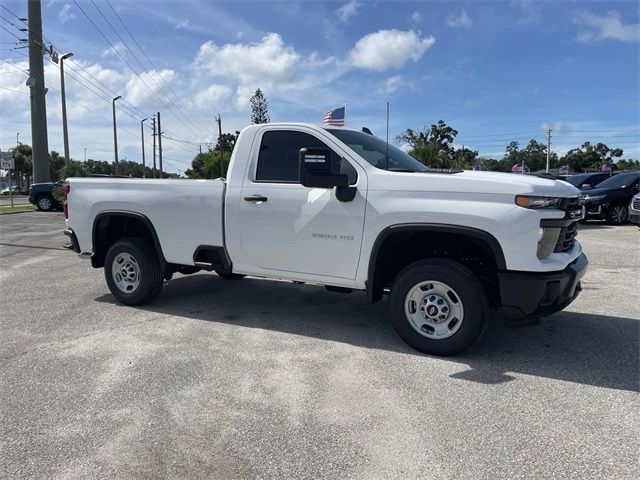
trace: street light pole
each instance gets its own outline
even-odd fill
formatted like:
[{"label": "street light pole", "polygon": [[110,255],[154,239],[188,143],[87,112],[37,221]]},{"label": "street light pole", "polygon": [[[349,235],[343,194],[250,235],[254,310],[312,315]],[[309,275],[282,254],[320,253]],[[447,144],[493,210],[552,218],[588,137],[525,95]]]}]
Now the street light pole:
[{"label": "street light pole", "polygon": [[114,166],[115,174],[118,176],[119,172],[118,149],[117,142],[116,116],[115,103],[118,99],[123,98],[120,96],[116,96],[118,97],[113,98],[112,102],[113,122],[114,146],[114,154],[115,162]]},{"label": "street light pole", "polygon": [[140,121],[141,127],[141,135],[142,157],[142,162],[143,168],[142,177],[146,179],[146,172],[145,153],[144,134],[143,123],[149,118],[145,118]]},{"label": "street light pole", "polygon": [[86,153],[87,149],[85,146],[84,151],[84,162],[86,163],[87,158],[86,157]]},{"label": "street light pole", "polygon": [[65,159],[65,166],[68,166],[70,162],[70,158],[68,136],[67,122],[66,105],[65,87],[64,70],[64,60],[73,56],[73,53],[67,53],[60,58],[61,91],[62,114],[63,130],[64,151]]},{"label": "street light pole", "polygon": [[20,133],[18,132],[17,131],[16,138],[16,146],[19,146],[20,145],[19,138]]}]

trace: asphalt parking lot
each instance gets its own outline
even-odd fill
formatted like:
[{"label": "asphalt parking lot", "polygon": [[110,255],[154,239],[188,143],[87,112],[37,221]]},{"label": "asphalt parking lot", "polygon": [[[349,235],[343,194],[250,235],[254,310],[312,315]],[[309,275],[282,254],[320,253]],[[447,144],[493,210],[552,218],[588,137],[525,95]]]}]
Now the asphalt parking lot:
[{"label": "asphalt parking lot", "polygon": [[593,223],[581,229],[579,238],[591,262],[581,296],[565,311],[546,318],[539,327],[511,330],[494,321],[478,345],[458,357],[445,359],[420,355],[401,342],[387,320],[386,301],[370,306],[362,294],[342,295],[311,286],[253,279],[226,281],[213,274],[176,275],[153,304],[138,309],[117,305],[108,291],[101,271],[62,248],[63,214],[35,212],[0,216],[0,478],[360,478],[365,479],[640,478],[639,457],[640,323],[640,230],[634,226],[611,227]]}]

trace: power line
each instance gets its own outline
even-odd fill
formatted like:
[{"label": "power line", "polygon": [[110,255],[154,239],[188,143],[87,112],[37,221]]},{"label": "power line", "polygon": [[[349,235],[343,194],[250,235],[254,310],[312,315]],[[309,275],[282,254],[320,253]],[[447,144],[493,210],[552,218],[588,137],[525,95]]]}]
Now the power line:
[{"label": "power line", "polygon": [[[120,23],[132,39],[142,54],[152,67],[154,71],[160,71],[151,60],[136,39],[132,33],[128,28],[120,16],[108,0],[106,2]],[[179,111],[181,111],[186,119],[187,117],[180,105],[181,100],[178,96],[173,89],[170,84],[166,84],[167,87],[178,101],[178,103],[174,103]],[[212,136],[205,128],[200,128],[201,132],[205,132],[205,136]],[[131,51],[124,41],[123,42],[129,51]]]},{"label": "power line", "polygon": [[[112,48],[114,52],[129,68],[142,82],[153,95],[162,103],[167,107],[166,103],[162,97],[156,94],[154,91],[144,79],[131,65],[117,49],[113,43],[108,38],[78,3],[76,0],[73,0],[74,3],[99,33]],[[192,129],[194,126],[190,127],[173,112],[173,110],[169,108],[169,110],[176,119],[180,122],[188,129]],[[113,27],[104,16],[96,4],[92,1],[94,6],[112,28],[113,30]]]}]

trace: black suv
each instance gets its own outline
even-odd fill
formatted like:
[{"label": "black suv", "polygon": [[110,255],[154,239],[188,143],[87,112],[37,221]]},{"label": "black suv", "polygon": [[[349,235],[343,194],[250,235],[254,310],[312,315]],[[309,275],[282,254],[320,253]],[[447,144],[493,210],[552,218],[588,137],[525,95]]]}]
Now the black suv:
[{"label": "black suv", "polygon": [[610,224],[619,225],[627,222],[628,218],[628,206],[633,196],[640,191],[640,172],[629,172],[625,173],[620,173],[602,182],[595,188],[583,191],[582,196],[582,202],[586,209],[586,219],[604,219]]},{"label": "black suv", "polygon": [[598,184],[612,176],[612,174],[605,172],[597,172],[593,173],[583,173],[571,175],[563,179],[565,181],[580,189],[584,189],[596,187]]},{"label": "black suv", "polygon": [[63,182],[61,181],[56,183],[52,182],[37,183],[33,184],[29,187],[29,201],[37,207],[41,211],[50,211],[56,209],[61,209],[63,201],[62,186]]}]

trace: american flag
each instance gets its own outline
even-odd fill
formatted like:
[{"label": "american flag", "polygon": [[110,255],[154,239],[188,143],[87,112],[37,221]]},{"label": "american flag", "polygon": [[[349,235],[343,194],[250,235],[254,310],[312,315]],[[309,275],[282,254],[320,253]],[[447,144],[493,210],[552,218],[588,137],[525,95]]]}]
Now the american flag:
[{"label": "american flag", "polygon": [[325,114],[323,122],[324,125],[341,126],[345,126],[345,106],[338,108],[329,111]]}]

